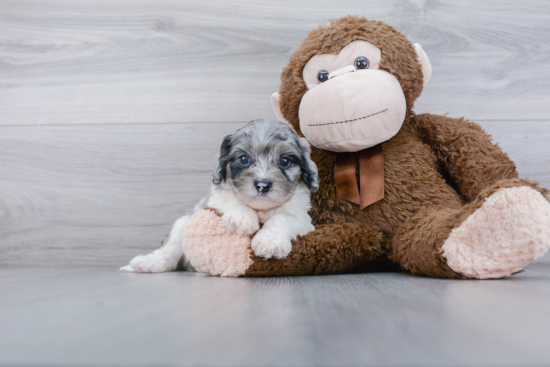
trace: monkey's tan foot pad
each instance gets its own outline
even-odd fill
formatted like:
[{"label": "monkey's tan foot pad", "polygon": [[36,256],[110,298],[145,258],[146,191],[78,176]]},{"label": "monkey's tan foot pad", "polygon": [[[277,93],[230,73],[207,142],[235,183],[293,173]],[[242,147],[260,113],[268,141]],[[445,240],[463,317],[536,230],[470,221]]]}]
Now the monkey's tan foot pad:
[{"label": "monkey's tan foot pad", "polygon": [[550,247],[550,203],[538,192],[531,188],[523,186],[522,187],[502,188],[487,198],[481,206],[458,227],[453,229],[449,237],[442,246],[443,254],[447,261],[447,265],[456,272],[473,278],[486,279],[505,277],[520,271],[532,261],[544,255]]},{"label": "monkey's tan foot pad", "polygon": [[248,268],[252,263],[250,245],[251,241],[250,236],[229,232],[221,217],[212,211],[204,209],[193,214],[187,223],[183,238],[183,247],[184,253],[192,267],[198,271],[213,275],[218,275],[224,277],[237,277],[243,275]]}]

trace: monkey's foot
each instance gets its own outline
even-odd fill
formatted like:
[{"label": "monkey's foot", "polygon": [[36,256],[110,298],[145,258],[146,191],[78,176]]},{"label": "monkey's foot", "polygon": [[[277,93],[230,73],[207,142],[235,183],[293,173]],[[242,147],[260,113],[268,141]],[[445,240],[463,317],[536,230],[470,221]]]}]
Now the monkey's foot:
[{"label": "monkey's foot", "polygon": [[487,198],[481,206],[458,227],[452,230],[451,234],[442,246],[443,254],[447,261],[447,265],[456,272],[472,278],[487,279],[505,277],[520,271],[532,261],[544,255],[550,247],[550,204],[540,193],[533,189],[525,186],[520,187],[502,188]]}]

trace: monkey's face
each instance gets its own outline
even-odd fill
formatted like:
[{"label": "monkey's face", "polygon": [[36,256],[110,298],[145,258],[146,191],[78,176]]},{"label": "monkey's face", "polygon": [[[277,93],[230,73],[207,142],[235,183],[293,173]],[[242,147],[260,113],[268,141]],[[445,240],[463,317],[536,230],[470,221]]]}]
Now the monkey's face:
[{"label": "monkey's face", "polygon": [[342,49],[338,55],[326,54],[313,56],[303,68],[303,77],[308,89],[302,98],[299,109],[300,131],[307,137],[311,144],[319,148],[337,152],[353,152],[374,146],[393,137],[399,130],[404,120],[407,106],[403,91],[397,79],[387,71],[379,70],[381,50],[367,41],[354,41]]},{"label": "monkey's face", "polygon": [[336,21],[328,27],[320,28],[309,35],[283,72],[281,89],[282,97],[280,106],[278,93],[272,97],[273,106],[278,117],[288,119],[315,147],[336,152],[355,152],[374,146],[391,138],[399,131],[413,102],[431,75],[431,65],[420,45],[412,45],[405,37],[392,27],[380,22],[368,21],[364,18],[348,17]]}]

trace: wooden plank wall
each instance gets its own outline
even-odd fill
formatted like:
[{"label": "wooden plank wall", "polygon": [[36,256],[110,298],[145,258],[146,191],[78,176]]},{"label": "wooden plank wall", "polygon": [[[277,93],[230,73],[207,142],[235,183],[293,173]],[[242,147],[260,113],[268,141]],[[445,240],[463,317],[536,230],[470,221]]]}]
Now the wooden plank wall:
[{"label": "wooden plank wall", "polygon": [[387,21],[424,46],[433,64],[434,76],[416,104],[416,111],[465,116],[482,124],[517,162],[521,174],[538,180],[550,188],[550,53],[550,2],[544,0],[508,1],[426,1],[350,0],[330,1],[286,0],[277,2],[222,0],[205,1],[149,0],[85,1],[55,0],[0,0],[0,264],[68,263],[121,265],[138,253],[148,252],[160,244],[172,221],[207,192],[221,137],[252,119],[272,116],[269,100],[271,93],[278,89],[280,72],[294,50],[311,29],[331,18],[354,14]]}]

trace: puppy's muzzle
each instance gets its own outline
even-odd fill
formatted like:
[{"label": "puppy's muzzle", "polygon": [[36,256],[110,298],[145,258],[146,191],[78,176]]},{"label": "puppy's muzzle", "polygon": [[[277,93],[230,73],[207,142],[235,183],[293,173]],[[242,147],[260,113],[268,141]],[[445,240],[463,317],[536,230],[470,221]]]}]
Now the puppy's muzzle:
[{"label": "puppy's muzzle", "polygon": [[255,181],[255,187],[259,194],[264,194],[268,192],[269,192],[272,186],[272,182],[268,180],[259,180]]}]

